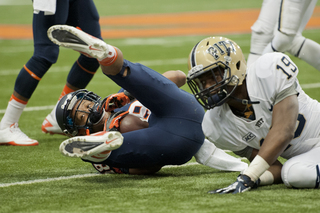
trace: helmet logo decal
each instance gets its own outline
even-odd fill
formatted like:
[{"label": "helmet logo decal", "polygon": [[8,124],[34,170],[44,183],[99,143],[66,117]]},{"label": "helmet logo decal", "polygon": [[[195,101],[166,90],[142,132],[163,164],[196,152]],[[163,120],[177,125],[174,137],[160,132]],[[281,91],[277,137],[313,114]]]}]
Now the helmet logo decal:
[{"label": "helmet logo decal", "polygon": [[74,106],[78,100],[78,98],[79,97],[75,96],[70,100],[70,103],[68,107],[68,110],[72,110]]},{"label": "helmet logo decal", "polygon": [[70,94],[68,94],[66,100],[65,98],[65,102],[61,105],[61,109],[64,109],[67,104],[72,97],[72,95]]},{"label": "helmet logo decal", "polygon": [[[230,51],[235,52],[236,52],[236,49],[233,43],[234,42],[228,41],[219,41],[211,46],[207,49],[207,53],[208,53],[213,56],[215,60],[217,60],[223,55],[230,50]],[[229,45],[229,47],[226,46]]]}]

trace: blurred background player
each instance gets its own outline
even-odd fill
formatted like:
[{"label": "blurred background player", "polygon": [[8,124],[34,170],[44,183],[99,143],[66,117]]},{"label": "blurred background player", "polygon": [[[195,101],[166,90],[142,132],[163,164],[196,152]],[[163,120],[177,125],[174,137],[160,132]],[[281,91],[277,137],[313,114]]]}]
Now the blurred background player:
[{"label": "blurred background player", "polygon": [[317,43],[303,36],[302,33],[313,13],[317,0],[301,0],[297,1],[291,0],[264,0],[261,9],[259,16],[257,20],[252,27],[250,54],[249,54],[247,62],[249,67],[257,58],[263,54],[273,52],[289,52],[290,54],[303,60],[315,68],[320,71],[320,61],[318,56],[320,55],[320,45]]},{"label": "blurred background player", "polygon": [[[61,153],[70,157],[77,157],[94,164],[95,168],[102,173],[107,172],[110,168],[117,173],[142,174],[148,174],[156,172],[164,165],[179,165],[187,162],[195,155],[197,161],[205,165],[222,170],[235,171],[243,171],[248,165],[225,153],[204,138],[201,127],[204,111],[192,95],[178,88],[185,83],[186,77],[182,71],[169,71],[162,75],[139,63],[132,63],[124,59],[122,52],[118,49],[73,27],[64,25],[58,25],[50,28],[48,32],[49,38],[58,45],[86,53],[99,59],[103,73],[127,91],[111,95],[102,101],[100,96],[85,90],[78,90],[63,97],[58,103],[56,110],[57,120],[61,128],[67,133],[73,137],[62,142],[60,146]],[[138,100],[128,105],[134,98]]]},{"label": "blurred background player", "polygon": [[[18,122],[23,111],[42,77],[57,60],[59,52],[59,47],[51,42],[47,36],[47,31],[50,26],[57,24],[66,24],[81,28],[84,31],[101,39],[101,34],[99,22],[99,15],[95,6],[93,0],[33,0],[34,11],[33,18],[33,26],[34,51],[33,55],[21,70],[16,80],[13,93],[8,104],[6,111],[0,123],[0,144],[20,146],[31,146],[38,145],[38,141],[30,138],[19,129]],[[60,98],[64,95],[79,89],[86,87],[99,67],[97,60],[81,54],[77,60],[73,65],[68,75],[66,83],[61,94]],[[54,108],[51,113],[47,116],[42,125],[42,131],[46,133],[61,133],[60,129],[57,125],[55,119]]]}]

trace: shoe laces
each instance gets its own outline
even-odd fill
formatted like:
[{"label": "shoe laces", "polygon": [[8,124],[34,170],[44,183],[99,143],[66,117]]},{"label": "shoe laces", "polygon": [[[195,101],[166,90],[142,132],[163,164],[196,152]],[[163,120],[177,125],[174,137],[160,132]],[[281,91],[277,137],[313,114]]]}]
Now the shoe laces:
[{"label": "shoe laces", "polygon": [[30,139],[24,132],[22,132],[18,125],[18,123],[15,123],[10,126],[10,130],[13,134],[17,136],[17,138],[23,138],[31,140]]}]

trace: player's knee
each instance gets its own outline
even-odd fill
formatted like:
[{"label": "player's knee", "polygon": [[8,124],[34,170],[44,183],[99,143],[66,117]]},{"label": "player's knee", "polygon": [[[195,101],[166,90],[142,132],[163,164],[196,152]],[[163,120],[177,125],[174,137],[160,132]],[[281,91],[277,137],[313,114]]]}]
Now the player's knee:
[{"label": "player's knee", "polygon": [[281,172],[281,176],[284,183],[287,187],[300,188],[314,188],[316,185],[317,176],[316,165],[313,165],[290,159],[292,160],[289,160],[284,164]]},{"label": "player's knee", "polygon": [[288,51],[290,54],[295,56],[298,57],[301,49],[304,43],[306,38],[305,37],[301,35],[296,35],[298,36],[295,36]]},{"label": "player's knee", "polygon": [[52,64],[51,62],[47,60],[43,57],[35,55],[33,55],[26,64],[26,68],[30,70],[35,75],[39,78],[41,79],[51,66]]},{"label": "player's knee", "polygon": [[52,64],[56,63],[57,59],[58,59],[59,51],[59,47],[56,45],[49,45],[45,46],[37,45],[36,44],[34,52],[34,56],[32,56],[42,61],[44,61],[44,60]]},{"label": "player's knee", "polygon": [[163,76],[164,76],[173,82],[179,87],[183,86],[186,82],[186,80],[187,78],[185,73],[179,70],[172,70],[168,71],[164,73],[163,72]]},{"label": "player's knee", "polygon": [[272,46],[275,51],[280,52],[285,52],[289,50],[291,46],[294,39],[295,35],[289,35],[282,33],[278,31],[277,31],[272,41]]},{"label": "player's knee", "polygon": [[264,49],[271,41],[273,37],[273,35],[272,33],[270,34],[261,33],[252,31],[251,37],[251,41],[250,52],[256,54],[260,55],[262,54]]}]

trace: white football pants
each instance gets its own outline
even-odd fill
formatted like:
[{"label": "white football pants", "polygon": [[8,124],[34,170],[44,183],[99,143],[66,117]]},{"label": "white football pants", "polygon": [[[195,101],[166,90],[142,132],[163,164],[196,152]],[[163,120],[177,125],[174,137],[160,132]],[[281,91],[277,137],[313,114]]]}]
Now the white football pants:
[{"label": "white football pants", "polygon": [[287,187],[302,188],[319,188],[320,176],[320,147],[317,147],[305,153],[291,158],[285,162],[282,168],[281,175],[282,179],[284,183]]}]

